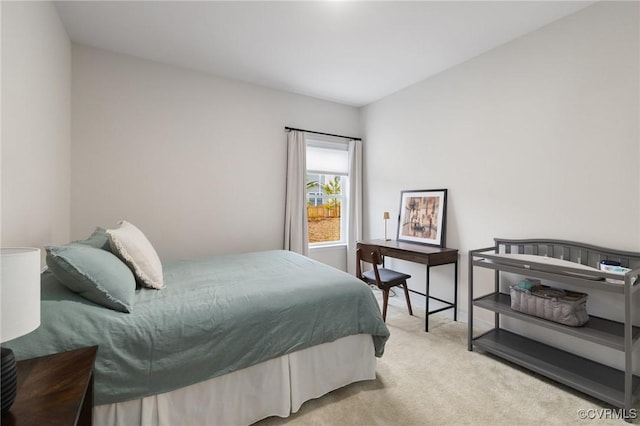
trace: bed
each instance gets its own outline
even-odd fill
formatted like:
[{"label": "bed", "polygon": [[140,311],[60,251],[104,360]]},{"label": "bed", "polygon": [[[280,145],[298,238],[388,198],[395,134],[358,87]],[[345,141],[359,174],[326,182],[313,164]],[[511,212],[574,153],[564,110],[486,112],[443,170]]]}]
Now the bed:
[{"label": "bed", "polygon": [[353,276],[292,252],[274,250],[197,259],[163,262],[164,289],[156,290],[141,288],[134,290],[128,313],[105,307],[88,299],[50,270],[42,274],[42,293],[41,326],[32,333],[7,343],[19,360],[94,345],[99,346],[95,368],[94,425],[249,424],[269,416],[285,417],[298,410],[304,402],[356,381],[375,379],[375,357],[382,356],[389,333],[381,317],[378,305],[369,287]]}]

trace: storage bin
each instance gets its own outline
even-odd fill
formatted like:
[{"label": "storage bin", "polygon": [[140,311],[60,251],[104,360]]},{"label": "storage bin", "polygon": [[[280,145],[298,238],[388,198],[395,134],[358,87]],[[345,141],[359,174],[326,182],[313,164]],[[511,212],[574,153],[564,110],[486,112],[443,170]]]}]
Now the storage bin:
[{"label": "storage bin", "polygon": [[518,284],[510,285],[511,307],[513,310],[535,316],[569,326],[580,326],[586,323],[589,318],[586,306],[588,295],[584,293],[574,292],[541,285],[537,285],[528,289]]}]

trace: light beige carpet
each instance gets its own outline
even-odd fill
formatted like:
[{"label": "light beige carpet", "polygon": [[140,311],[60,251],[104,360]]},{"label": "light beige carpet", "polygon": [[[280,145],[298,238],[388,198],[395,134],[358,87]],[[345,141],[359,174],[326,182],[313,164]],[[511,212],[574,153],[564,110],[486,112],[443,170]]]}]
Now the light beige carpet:
[{"label": "light beige carpet", "polygon": [[[377,361],[377,379],[352,384],[304,404],[299,412],[285,419],[272,417],[259,422],[259,426],[286,425],[448,425],[471,424],[475,425],[606,424],[625,424],[623,420],[612,418],[613,414],[601,411],[613,407],[486,354],[467,351],[467,324],[453,321],[440,314],[430,316],[430,333],[424,333],[424,309],[413,308],[416,316],[410,318],[402,300],[393,300],[388,313],[387,322],[391,336],[385,348],[384,356]],[[590,418],[582,420],[579,416],[579,410],[584,410]]]}]

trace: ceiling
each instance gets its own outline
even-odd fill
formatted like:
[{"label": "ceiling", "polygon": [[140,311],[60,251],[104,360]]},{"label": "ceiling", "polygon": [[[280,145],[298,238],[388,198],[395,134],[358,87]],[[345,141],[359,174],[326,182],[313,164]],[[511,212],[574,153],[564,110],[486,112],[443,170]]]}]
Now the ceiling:
[{"label": "ceiling", "polygon": [[408,2],[392,1],[260,1],[256,2],[184,1],[81,1],[55,2],[66,30],[73,42],[286,91],[355,106],[368,104],[590,5],[593,1],[577,2],[563,1],[412,1]]}]

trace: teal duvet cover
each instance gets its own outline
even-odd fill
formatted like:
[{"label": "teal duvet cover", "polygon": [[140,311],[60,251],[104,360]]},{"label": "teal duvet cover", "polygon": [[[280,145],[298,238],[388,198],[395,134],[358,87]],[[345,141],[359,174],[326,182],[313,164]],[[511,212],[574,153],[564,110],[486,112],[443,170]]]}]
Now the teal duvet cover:
[{"label": "teal duvet cover", "polygon": [[237,255],[218,256],[204,259],[167,262],[163,264],[166,288],[161,290],[138,289],[131,314],[118,312],[93,303],[69,291],[48,272],[42,274],[42,297],[41,326],[34,332],[4,344],[13,350],[19,360],[92,345],[100,345],[95,366],[95,405],[114,403],[170,391],[292,352],[353,334],[372,334],[376,356],[382,356],[389,332],[382,320],[376,300],[368,286],[352,276],[295,253],[284,251],[267,251]]}]

